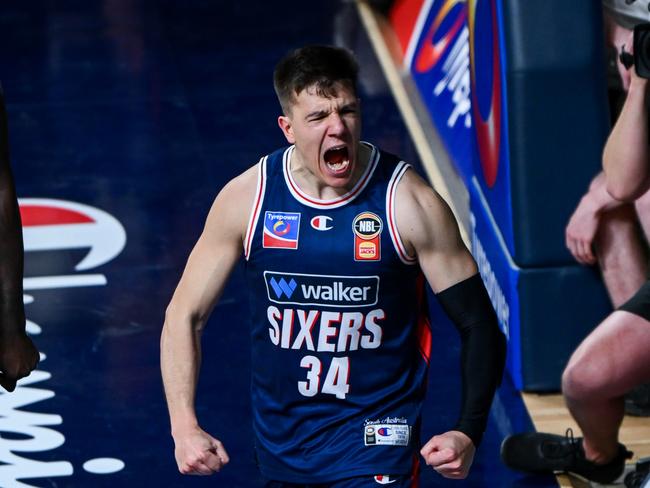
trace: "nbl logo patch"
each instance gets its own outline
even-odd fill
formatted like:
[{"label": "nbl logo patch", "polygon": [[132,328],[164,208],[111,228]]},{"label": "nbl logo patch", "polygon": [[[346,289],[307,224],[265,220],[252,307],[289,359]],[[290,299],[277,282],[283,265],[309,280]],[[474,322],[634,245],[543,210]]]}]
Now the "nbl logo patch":
[{"label": "nbl logo patch", "polygon": [[270,248],[293,249],[298,249],[298,243],[301,213],[265,211],[263,237],[263,248]]},{"label": "nbl logo patch", "polygon": [[380,240],[383,224],[381,220],[376,214],[369,212],[363,212],[355,217],[353,224],[353,231],[355,236],[354,249],[354,255],[355,261],[377,261],[381,260],[381,249]]}]

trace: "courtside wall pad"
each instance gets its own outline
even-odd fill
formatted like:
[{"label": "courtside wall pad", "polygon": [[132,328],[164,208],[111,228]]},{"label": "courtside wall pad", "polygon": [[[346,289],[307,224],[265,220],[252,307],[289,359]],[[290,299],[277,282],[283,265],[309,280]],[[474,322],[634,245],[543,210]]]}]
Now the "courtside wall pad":
[{"label": "courtside wall pad", "polygon": [[497,314],[500,325],[508,337],[508,369],[517,389],[529,391],[557,391],[560,387],[560,379],[567,360],[582,340],[611,310],[598,271],[590,267],[572,266],[530,268],[517,266],[509,253],[505,251],[505,243],[479,185],[476,180],[472,185],[471,198],[473,218],[473,251]]},{"label": "courtside wall pad", "polygon": [[489,220],[490,225],[497,239],[504,256],[507,260],[508,264],[513,271],[519,272],[521,269],[514,261],[507,246],[504,238],[488,204],[487,200],[475,175],[472,179],[472,184],[478,196],[485,213]]},{"label": "courtside wall pad", "polygon": [[524,370],[521,343],[522,312],[518,290],[520,283],[525,271],[518,267],[509,253],[506,244],[476,177],[472,177],[471,196],[472,252],[498,318],[499,326],[506,336],[507,340],[507,355],[506,359],[507,369],[517,389],[524,389],[526,375]]},{"label": "courtside wall pad", "polygon": [[509,217],[493,209],[496,220],[502,228],[514,258],[523,268],[547,266],[574,266],[578,264],[565,246],[565,229],[573,211],[596,173],[601,170],[602,149],[610,129],[604,62],[605,56],[602,35],[602,2],[549,0],[544,2],[531,2],[527,0],[499,0],[498,5],[504,82],[504,135],[509,157],[511,213]]}]

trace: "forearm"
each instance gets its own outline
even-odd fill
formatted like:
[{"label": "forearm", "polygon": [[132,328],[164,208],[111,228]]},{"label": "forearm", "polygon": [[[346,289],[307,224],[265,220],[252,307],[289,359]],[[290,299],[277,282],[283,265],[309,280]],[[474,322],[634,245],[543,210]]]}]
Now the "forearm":
[{"label": "forearm", "polygon": [[6,111],[1,86],[0,89],[0,237],[0,320],[2,324],[2,330],[7,332],[24,331],[25,327],[22,284],[23,272],[23,247],[21,222],[13,179],[9,161],[9,147]]},{"label": "forearm", "polygon": [[0,318],[3,332],[24,332],[25,324],[22,281],[23,277],[23,255],[24,257],[21,223],[17,204],[11,181],[7,179],[11,177],[7,167],[5,171],[0,171],[0,212]]},{"label": "forearm", "polygon": [[462,395],[460,417],[454,429],[465,433],[477,447],[486,428],[490,408],[496,389],[501,382],[505,361],[505,337],[499,328],[496,316],[480,276],[477,274],[441,292],[437,295],[441,304],[460,332],[462,345],[461,355]]},{"label": "forearm", "polygon": [[189,320],[181,320],[168,311],[161,337],[161,370],[167,403],[170,416],[172,435],[179,431],[193,428],[198,426],[194,405],[196,388],[201,361],[200,330],[192,326]]},{"label": "forearm", "polygon": [[625,202],[616,199],[611,196],[607,190],[607,184],[604,172],[601,171],[594,179],[591,183],[588,191],[581,200],[580,205],[583,205],[596,214],[600,214],[619,207],[625,204]]},{"label": "forearm", "polygon": [[622,111],[606,143],[603,154],[603,165],[606,178],[606,187],[611,196],[617,200],[628,201],[636,199],[648,189],[650,172],[648,166],[650,154],[648,148],[648,114],[646,106],[647,90],[647,81],[637,77],[633,77]]},{"label": "forearm", "polygon": [[505,355],[505,338],[499,330],[484,323],[461,333],[462,348],[461,353],[461,370],[463,385],[463,393],[460,417],[454,429],[463,432],[471,439],[477,448],[487,425],[490,409],[495,392],[502,378]]}]

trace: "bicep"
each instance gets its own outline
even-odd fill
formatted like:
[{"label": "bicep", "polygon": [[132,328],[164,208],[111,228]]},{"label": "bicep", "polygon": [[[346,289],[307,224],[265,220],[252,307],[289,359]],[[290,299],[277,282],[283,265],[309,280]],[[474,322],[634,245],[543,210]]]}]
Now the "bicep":
[{"label": "bicep", "polygon": [[243,254],[242,239],[246,217],[240,212],[243,207],[228,199],[227,195],[220,194],[214,202],[207,219],[202,233],[190,254],[181,278],[168,308],[168,314],[179,315],[197,325],[205,321],[219,298],[233,269]]},{"label": "bicep", "polygon": [[191,318],[192,322],[205,320],[219,298],[231,273],[241,254],[241,249],[237,243],[222,238],[214,240],[206,238],[203,234],[197,242],[189,257],[180,280],[170,304],[170,309],[177,309]]},{"label": "bicep", "polygon": [[399,232],[416,255],[419,264],[433,291],[437,293],[477,273],[476,263],[462,240],[456,219],[446,202],[430,187],[409,170],[398,188],[396,212]]},{"label": "bicep", "polygon": [[478,270],[473,257],[461,242],[462,249],[458,249],[453,252],[424,252],[418,255],[418,260],[421,268],[429,284],[434,292],[438,293],[476,274]]}]

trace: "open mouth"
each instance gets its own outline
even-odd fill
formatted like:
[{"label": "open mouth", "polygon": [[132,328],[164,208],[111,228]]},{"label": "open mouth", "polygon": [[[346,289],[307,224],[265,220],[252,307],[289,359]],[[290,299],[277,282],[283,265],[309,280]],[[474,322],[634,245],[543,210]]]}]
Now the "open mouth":
[{"label": "open mouth", "polygon": [[347,146],[339,146],[325,150],[324,159],[327,166],[333,173],[337,174],[344,173],[348,168],[350,164],[348,150]]}]

